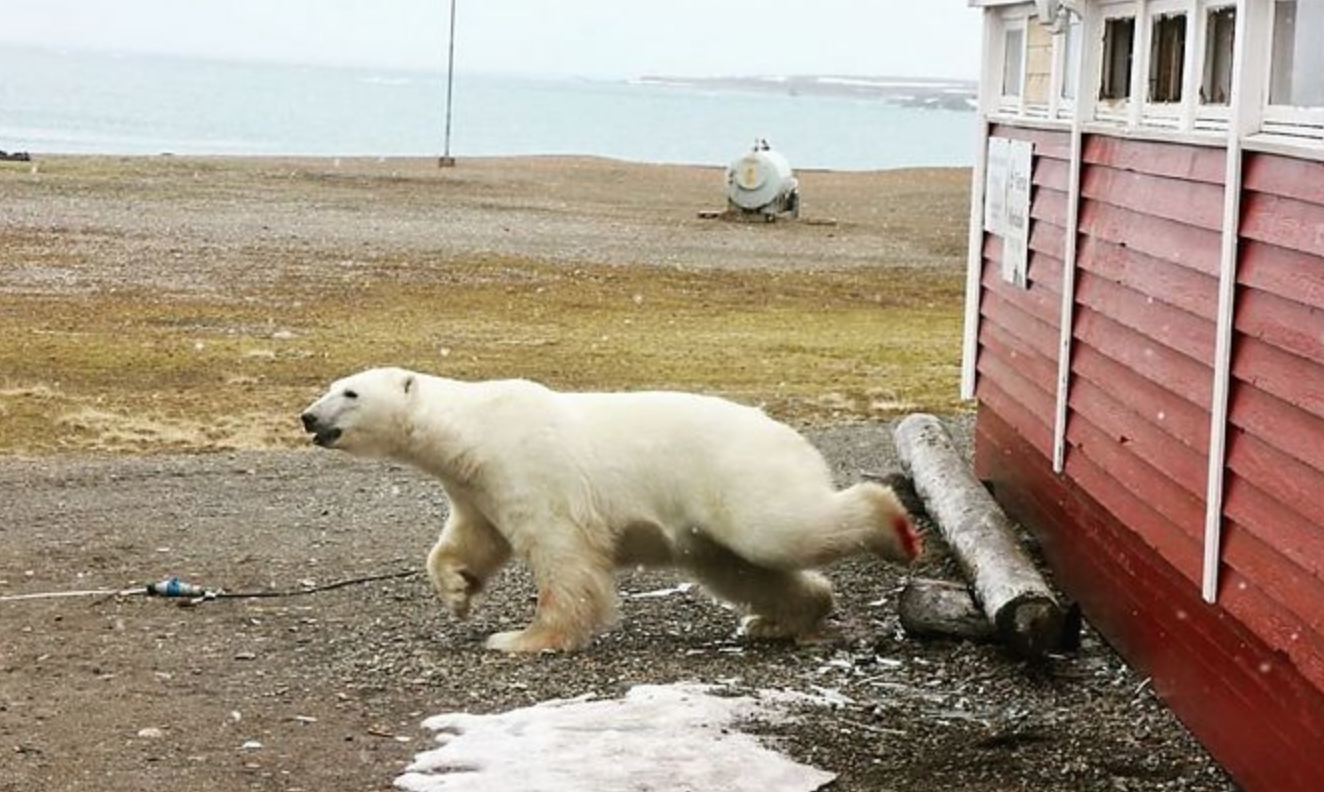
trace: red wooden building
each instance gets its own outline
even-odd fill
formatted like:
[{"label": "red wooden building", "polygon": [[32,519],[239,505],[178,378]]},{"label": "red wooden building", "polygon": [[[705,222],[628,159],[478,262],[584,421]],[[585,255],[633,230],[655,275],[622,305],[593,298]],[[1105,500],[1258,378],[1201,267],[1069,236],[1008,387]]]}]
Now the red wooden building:
[{"label": "red wooden building", "polygon": [[970,0],[984,14],[979,153],[974,180],[963,390],[978,401],[976,467],[1005,508],[1039,536],[1059,583],[1127,659],[1152,678],[1153,687],[1242,786],[1251,792],[1324,791],[1324,0]]}]

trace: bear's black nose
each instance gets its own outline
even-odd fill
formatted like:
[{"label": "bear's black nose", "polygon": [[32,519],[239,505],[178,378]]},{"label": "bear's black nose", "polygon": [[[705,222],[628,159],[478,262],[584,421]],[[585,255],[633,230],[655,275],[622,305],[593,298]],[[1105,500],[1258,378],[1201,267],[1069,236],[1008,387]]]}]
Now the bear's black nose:
[{"label": "bear's black nose", "polygon": [[317,419],[312,413],[305,413],[301,414],[301,420],[306,431],[311,432],[316,431]]}]

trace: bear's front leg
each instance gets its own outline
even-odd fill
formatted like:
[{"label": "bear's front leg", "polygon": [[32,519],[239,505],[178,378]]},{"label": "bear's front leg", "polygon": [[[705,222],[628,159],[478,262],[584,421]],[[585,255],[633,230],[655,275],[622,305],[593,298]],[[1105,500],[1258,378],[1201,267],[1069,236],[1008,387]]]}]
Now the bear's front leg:
[{"label": "bear's front leg", "polygon": [[610,560],[585,548],[572,552],[554,554],[532,553],[529,559],[539,591],[534,620],[523,630],[499,633],[490,636],[486,644],[489,649],[507,652],[569,651],[581,648],[589,643],[593,637],[614,624],[617,611],[617,597],[614,567]]},{"label": "bear's front leg", "polygon": [[439,597],[458,619],[467,618],[474,597],[480,592],[486,582],[505,562],[511,554],[510,545],[500,533],[480,514],[463,503],[452,502],[451,511],[438,541],[429,553],[426,566],[430,578]]}]

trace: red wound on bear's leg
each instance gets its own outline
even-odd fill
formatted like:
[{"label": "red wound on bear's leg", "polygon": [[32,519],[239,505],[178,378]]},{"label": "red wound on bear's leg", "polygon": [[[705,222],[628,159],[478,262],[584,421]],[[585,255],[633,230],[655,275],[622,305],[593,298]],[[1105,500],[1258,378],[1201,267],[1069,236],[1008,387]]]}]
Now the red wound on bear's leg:
[{"label": "red wound on bear's leg", "polygon": [[907,515],[899,514],[893,518],[893,528],[908,559],[912,561],[918,558],[923,553],[923,539]]}]

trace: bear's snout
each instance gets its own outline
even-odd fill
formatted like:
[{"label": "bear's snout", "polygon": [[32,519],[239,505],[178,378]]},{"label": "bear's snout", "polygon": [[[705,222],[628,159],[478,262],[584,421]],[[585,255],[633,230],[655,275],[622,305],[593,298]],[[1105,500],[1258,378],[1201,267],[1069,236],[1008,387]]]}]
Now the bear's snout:
[{"label": "bear's snout", "polygon": [[331,447],[341,436],[343,432],[340,428],[323,423],[315,414],[310,411],[302,413],[300,417],[305,431],[313,435],[313,442],[317,445],[324,447]]}]

